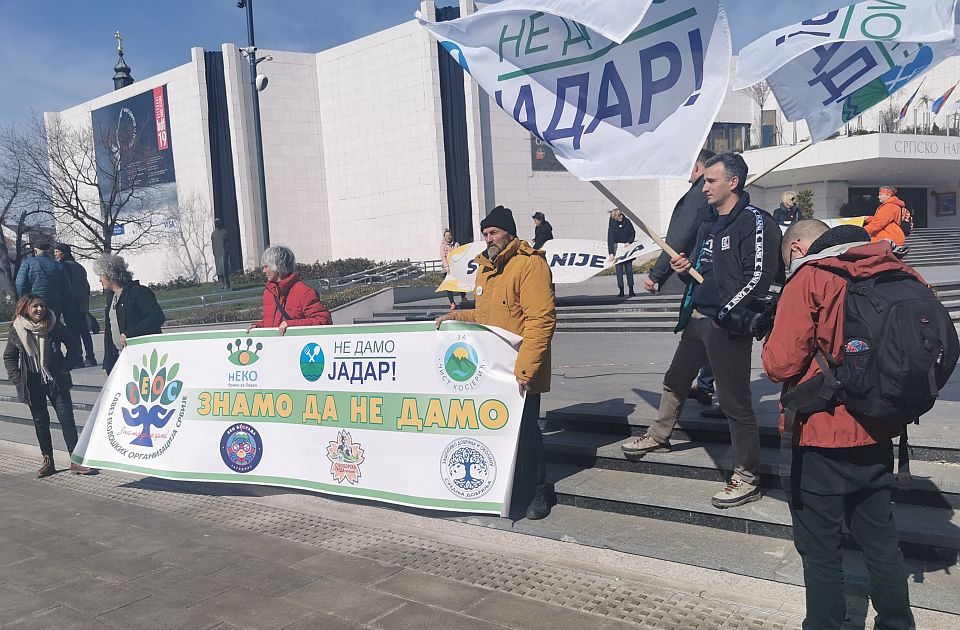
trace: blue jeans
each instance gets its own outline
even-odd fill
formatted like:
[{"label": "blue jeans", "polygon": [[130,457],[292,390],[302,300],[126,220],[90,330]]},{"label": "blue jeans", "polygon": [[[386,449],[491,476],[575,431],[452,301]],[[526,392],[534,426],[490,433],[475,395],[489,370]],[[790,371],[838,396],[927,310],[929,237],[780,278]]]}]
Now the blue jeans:
[{"label": "blue jeans", "polygon": [[699,371],[696,383],[696,387],[701,390],[708,392],[712,394],[715,390],[715,380],[712,367],[708,362]]}]

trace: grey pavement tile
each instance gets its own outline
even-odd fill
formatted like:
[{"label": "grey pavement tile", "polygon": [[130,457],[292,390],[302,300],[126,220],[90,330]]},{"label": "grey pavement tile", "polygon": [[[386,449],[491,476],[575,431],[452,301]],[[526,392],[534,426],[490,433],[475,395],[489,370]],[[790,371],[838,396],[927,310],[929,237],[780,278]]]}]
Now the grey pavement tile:
[{"label": "grey pavement tile", "polygon": [[284,630],[360,630],[364,627],[358,623],[349,621],[330,615],[323,613],[317,612],[285,628]]},{"label": "grey pavement tile", "polygon": [[315,610],[286,599],[265,597],[256,592],[243,589],[234,589],[201,602],[190,608],[238,627],[254,630],[267,630],[275,628],[284,628],[313,614]]},{"label": "grey pavement tile", "polygon": [[405,600],[383,593],[334,579],[320,579],[285,595],[279,600],[299,604],[349,620],[361,623],[366,623],[400,606]]},{"label": "grey pavement tile", "polygon": [[38,557],[38,553],[28,547],[13,543],[8,544],[0,544],[0,566],[7,566]]},{"label": "grey pavement tile", "polygon": [[304,586],[318,579],[317,574],[309,573],[256,558],[244,557],[237,554],[239,562],[211,574],[211,577],[224,579],[233,586],[252,590],[271,596],[279,596]]},{"label": "grey pavement tile", "polygon": [[28,560],[0,569],[0,581],[25,590],[40,591],[90,577],[90,573],[71,563],[67,562],[50,563]]},{"label": "grey pavement tile", "polygon": [[[475,630],[497,630],[501,627],[488,622],[456,613],[412,602],[408,602],[400,608],[371,623],[372,627],[388,630],[414,630],[437,629]],[[524,627],[532,630],[547,627],[535,622],[530,625]]]},{"label": "grey pavement tile", "polygon": [[85,540],[69,534],[61,535],[36,541],[29,546],[33,551],[48,561],[60,562],[64,561],[82,565],[81,561],[93,555],[108,551],[113,548],[103,543]]},{"label": "grey pavement tile", "polygon": [[149,556],[142,556],[124,549],[112,549],[89,557],[84,560],[83,567],[90,572],[97,576],[113,582],[126,582],[158,570],[164,567],[163,563]]},{"label": "grey pavement tile", "polygon": [[0,625],[14,622],[25,616],[57,607],[59,604],[43,596],[14,587],[6,585],[0,585]]},{"label": "grey pavement tile", "polygon": [[5,630],[104,630],[104,628],[114,628],[118,626],[108,625],[79,614],[75,611],[62,607],[58,607],[53,609],[24,618],[15,623],[8,626],[4,626]]},{"label": "grey pavement tile", "polygon": [[367,584],[381,580],[400,571],[401,567],[393,565],[380,563],[366,558],[326,550],[322,550],[313,555],[291,565],[291,567],[312,573],[331,577],[358,584]]},{"label": "grey pavement tile", "polygon": [[221,620],[212,617],[199,610],[172,606],[162,599],[154,597],[148,597],[113,610],[98,617],[97,621],[105,621],[124,628],[135,628],[139,630],[207,630],[222,624]]},{"label": "grey pavement tile", "polygon": [[291,565],[317,553],[317,547],[310,545],[289,541],[275,536],[265,535],[259,535],[256,539],[256,544],[250,544],[245,540],[240,540],[229,546],[229,549],[256,556],[269,561],[287,565]]},{"label": "grey pavement tile", "polygon": [[454,611],[461,611],[476,603],[491,593],[487,590],[452,580],[427,574],[422,572],[405,569],[381,582],[376,585],[376,589],[407,599],[431,605],[438,606]]},{"label": "grey pavement tile", "polygon": [[178,567],[195,573],[210,574],[238,563],[239,555],[214,547],[196,545],[192,542],[170,547],[149,556],[168,565]]},{"label": "grey pavement tile", "polygon": [[521,629],[536,628],[550,628],[550,630],[585,630],[599,628],[605,619],[583,613],[578,611],[501,593],[493,593],[465,612],[471,616],[511,628]]},{"label": "grey pavement tile", "polygon": [[92,578],[70,583],[42,591],[41,595],[92,616],[96,616],[145,598],[149,597],[149,593],[139,588],[113,583],[97,578]]},{"label": "grey pavement tile", "polygon": [[128,582],[129,586],[143,589],[154,597],[160,598],[173,607],[186,608],[227,591],[231,588],[230,582],[223,578],[216,578],[200,573],[173,567],[169,567]]}]

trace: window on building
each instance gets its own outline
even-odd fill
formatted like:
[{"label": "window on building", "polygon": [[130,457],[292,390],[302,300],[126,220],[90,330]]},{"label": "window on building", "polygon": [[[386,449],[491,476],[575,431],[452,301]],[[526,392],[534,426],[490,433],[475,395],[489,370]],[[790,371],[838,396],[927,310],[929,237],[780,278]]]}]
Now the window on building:
[{"label": "window on building", "polygon": [[706,148],[717,153],[730,152],[741,152],[747,149],[750,130],[750,124],[738,123],[714,123],[707,140]]}]

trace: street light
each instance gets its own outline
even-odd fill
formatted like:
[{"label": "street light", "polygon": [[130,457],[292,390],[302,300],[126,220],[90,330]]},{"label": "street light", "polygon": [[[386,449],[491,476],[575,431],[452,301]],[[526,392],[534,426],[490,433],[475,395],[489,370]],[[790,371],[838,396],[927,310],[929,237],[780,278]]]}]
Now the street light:
[{"label": "street light", "polygon": [[258,77],[257,67],[260,62],[273,60],[269,56],[258,58],[255,43],[253,9],[252,4],[254,0],[240,0],[236,3],[238,8],[246,10],[248,37],[248,47],[241,49],[241,54],[247,59],[250,69],[250,81],[253,109],[254,132],[258,164],[261,223],[262,225],[262,241],[264,249],[270,246],[269,225],[266,190],[261,123],[259,101],[259,91],[266,88],[267,80],[265,76]]}]

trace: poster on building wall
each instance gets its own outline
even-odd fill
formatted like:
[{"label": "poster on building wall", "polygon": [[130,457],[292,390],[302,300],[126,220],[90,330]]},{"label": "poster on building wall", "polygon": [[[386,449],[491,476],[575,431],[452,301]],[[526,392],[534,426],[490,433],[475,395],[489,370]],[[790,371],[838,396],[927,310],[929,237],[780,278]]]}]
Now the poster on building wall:
[{"label": "poster on building wall", "polygon": [[532,170],[535,172],[566,172],[566,170],[557,158],[553,150],[548,144],[531,133],[530,136],[531,150]]},{"label": "poster on building wall", "polygon": [[430,323],[353,326],[292,327],[281,337],[276,330],[192,332],[139,337],[128,342],[94,406],[72,458],[77,462],[100,468],[178,480],[274,485],[429,509],[505,515],[509,503],[523,401],[513,373],[521,338],[504,330],[459,322],[445,322],[439,331]]},{"label": "poster on building wall", "polygon": [[[106,212],[117,213],[119,230],[115,230],[117,240],[134,239],[145,223],[155,228],[164,225],[163,217],[176,217],[178,205],[166,84],[145,92],[92,111],[92,129],[98,181],[102,209]],[[149,222],[140,221],[144,217],[150,217]]]}]

